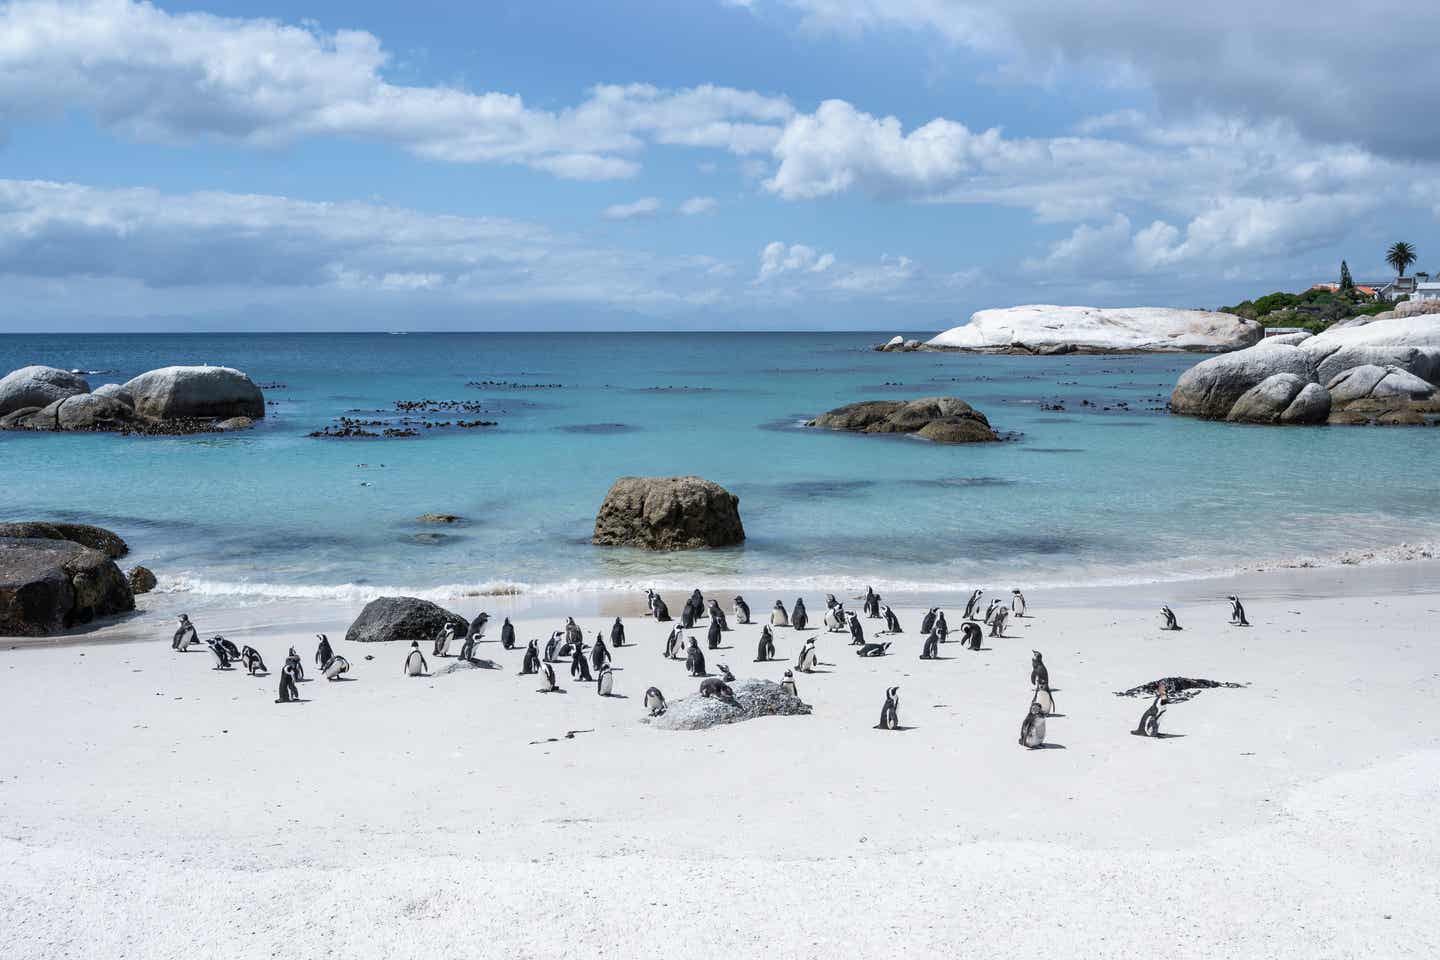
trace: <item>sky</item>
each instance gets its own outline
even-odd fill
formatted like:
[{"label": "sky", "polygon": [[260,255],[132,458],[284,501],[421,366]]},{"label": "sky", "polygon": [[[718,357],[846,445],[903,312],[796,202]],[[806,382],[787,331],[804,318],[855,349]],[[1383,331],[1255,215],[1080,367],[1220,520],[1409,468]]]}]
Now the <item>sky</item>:
[{"label": "sky", "polygon": [[1344,258],[1358,281],[1390,275],[1383,252],[1396,239],[1418,247],[1418,269],[1440,272],[1440,130],[1431,101],[1440,84],[1440,19],[1390,0],[1355,7],[1332,0],[1215,0],[1203,5],[1111,0],[562,0],[139,3],[132,0],[0,1],[0,332],[167,330],[859,329],[916,333],[963,323],[973,310],[1025,303],[1210,307],[1335,278]]}]

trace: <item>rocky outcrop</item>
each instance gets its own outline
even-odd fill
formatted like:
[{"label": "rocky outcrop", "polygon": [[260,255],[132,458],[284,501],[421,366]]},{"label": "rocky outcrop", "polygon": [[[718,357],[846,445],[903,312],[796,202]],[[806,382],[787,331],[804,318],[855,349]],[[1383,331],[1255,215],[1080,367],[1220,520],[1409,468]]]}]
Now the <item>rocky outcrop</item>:
[{"label": "rocky outcrop", "polygon": [[382,597],[369,602],[346,632],[346,642],[433,641],[447,622],[454,623],[461,637],[469,632],[469,621],[431,602],[411,597]]},{"label": "rocky outcrop", "polygon": [[1362,324],[1330,328],[1317,335],[1296,335],[1268,339],[1248,349],[1205,360],[1181,375],[1173,391],[1170,403],[1172,412],[1212,419],[1268,423],[1362,423],[1415,424],[1433,421],[1440,407],[1440,315],[1430,314],[1410,317],[1389,317]]},{"label": "rocky outcrop", "polygon": [[134,599],[130,586],[116,564],[102,552],[68,540],[0,537],[0,636],[47,636],[90,622],[97,618],[134,610]]},{"label": "rocky outcrop", "polygon": [[890,341],[875,347],[877,352],[913,352],[921,349],[922,345],[920,341],[915,339],[906,339],[896,334]]},{"label": "rocky outcrop", "polygon": [[745,534],[738,508],[739,498],[714,482],[694,476],[668,478],[646,477],[623,477],[614,482],[597,513],[592,540],[596,545],[614,545],[666,550],[729,546],[744,542]]},{"label": "rocky outcrop", "polygon": [[59,400],[90,392],[90,387],[84,377],[53,367],[34,365],[15,370],[0,380],[0,417],[27,408],[43,408]]},{"label": "rocky outcrop", "polygon": [[896,400],[864,401],[837,408],[807,422],[806,426],[863,433],[912,433],[942,443],[992,442],[1000,439],[991,427],[985,415],[958,398],[946,397],[931,397],[907,401]]},{"label": "rocky outcrop", "polygon": [[263,418],[266,413],[262,391],[246,374],[233,368],[200,366],[171,366],[147,372],[127,383],[121,388],[133,396],[135,413],[147,418],[161,420],[196,418],[223,420],[235,417]]},{"label": "rocky outcrop", "polygon": [[104,528],[84,524],[41,522],[0,522],[0,537],[38,539],[65,540],[98,550],[111,559],[118,559],[128,555],[129,545],[118,535]]},{"label": "rocky outcrop", "polygon": [[27,419],[28,429],[63,431],[116,431],[125,429],[137,419],[133,409],[115,398],[90,394],[84,394],[56,401]]},{"label": "rocky outcrop", "polygon": [[133,593],[137,595],[148,593],[155,589],[158,584],[155,574],[148,568],[142,565],[138,565],[129,571],[127,578]]},{"label": "rocky outcrop", "polygon": [[1263,328],[1256,322],[1229,314],[1166,308],[1098,308],[1078,306],[1028,305],[1001,309],[981,310],[972,315],[969,322],[941,333],[924,344],[927,348],[970,352],[1049,355],[1071,353],[1228,352],[1252,346],[1263,338]]},{"label": "rocky outcrop", "polygon": [[797,697],[785,692],[780,685],[771,681],[754,679],[741,679],[729,684],[734,694],[734,703],[711,697],[704,697],[698,693],[670,702],[664,714],[646,721],[658,728],[666,730],[698,730],[771,716],[801,716],[811,714],[811,707]]},{"label": "rocky outcrop", "polygon": [[113,383],[107,383],[97,388],[92,392],[96,396],[109,397],[122,403],[133,410],[134,406],[134,397],[124,387]]}]

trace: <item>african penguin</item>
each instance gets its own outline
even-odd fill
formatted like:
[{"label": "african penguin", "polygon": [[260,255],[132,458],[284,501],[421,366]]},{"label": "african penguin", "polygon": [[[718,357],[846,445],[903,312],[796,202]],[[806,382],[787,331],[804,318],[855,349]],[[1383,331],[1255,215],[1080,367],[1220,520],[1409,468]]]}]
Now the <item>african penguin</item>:
[{"label": "african penguin", "polygon": [[666,703],[662,693],[657,687],[652,686],[647,689],[644,698],[644,706],[651,717],[659,716],[665,712],[666,708]]},{"label": "african penguin", "polygon": [[428,671],[428,665],[418,646],[418,642],[412,641],[411,648],[405,660],[403,670],[404,675],[415,677],[424,676]]},{"label": "african penguin", "polygon": [[893,731],[899,728],[898,711],[899,698],[898,691],[898,686],[887,689],[877,729],[889,730]]},{"label": "african penguin", "polygon": [[751,623],[751,616],[749,607],[741,595],[737,595],[733,601],[733,614],[738,624],[744,625]]},{"label": "african penguin", "polygon": [[755,662],[764,662],[775,659],[775,649],[772,632],[769,625],[763,625],[757,646],[757,653]]},{"label": "african penguin", "polygon": [[1027,714],[1022,723],[1019,739],[1019,744],[1029,749],[1035,749],[1044,744],[1046,732],[1046,723],[1040,703],[1032,701]]}]

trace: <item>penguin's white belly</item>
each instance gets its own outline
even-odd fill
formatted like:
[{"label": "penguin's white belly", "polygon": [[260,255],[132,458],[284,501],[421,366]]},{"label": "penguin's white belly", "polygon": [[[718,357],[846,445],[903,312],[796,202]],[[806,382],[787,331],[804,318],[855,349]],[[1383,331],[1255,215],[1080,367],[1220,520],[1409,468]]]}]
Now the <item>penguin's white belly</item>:
[{"label": "penguin's white belly", "polygon": [[1036,719],[1030,728],[1025,739],[1025,745],[1028,747],[1037,747],[1043,744],[1045,740],[1046,730],[1045,720],[1041,717]]},{"label": "penguin's white belly", "polygon": [[415,657],[410,657],[406,663],[406,673],[410,676],[418,676],[422,674],[423,670],[422,664],[419,658]]}]

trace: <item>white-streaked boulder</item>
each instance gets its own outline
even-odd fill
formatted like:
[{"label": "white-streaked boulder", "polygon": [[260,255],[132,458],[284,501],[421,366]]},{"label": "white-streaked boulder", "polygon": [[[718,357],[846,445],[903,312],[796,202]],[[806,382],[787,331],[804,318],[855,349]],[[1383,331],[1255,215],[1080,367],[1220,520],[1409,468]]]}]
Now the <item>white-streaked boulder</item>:
[{"label": "white-streaked boulder", "polygon": [[265,416],[263,393],[258,386],[243,372],[233,368],[202,366],[172,366],[146,372],[122,385],[133,398],[135,411],[142,416],[158,420],[167,420],[187,418],[224,419],[243,416],[257,419]]},{"label": "white-streaked boulder", "polygon": [[1098,308],[1081,306],[1029,305],[977,311],[966,324],[942,332],[926,343],[930,348],[992,353],[1227,352],[1251,346],[1263,338],[1263,328],[1256,322],[1228,314],[1158,307]]}]

